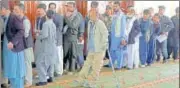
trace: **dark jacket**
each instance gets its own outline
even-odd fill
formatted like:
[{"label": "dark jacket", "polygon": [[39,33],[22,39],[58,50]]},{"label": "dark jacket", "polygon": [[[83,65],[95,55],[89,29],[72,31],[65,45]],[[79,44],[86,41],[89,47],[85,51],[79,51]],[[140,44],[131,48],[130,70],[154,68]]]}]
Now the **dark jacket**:
[{"label": "dark jacket", "polygon": [[168,35],[168,45],[173,46],[179,46],[179,29],[180,31],[179,24],[179,18],[177,16],[173,16],[171,19],[174,25],[174,28],[170,30],[169,34]]},{"label": "dark jacket", "polygon": [[[36,29],[41,30],[42,30],[42,26],[45,21],[46,21],[46,17],[45,16],[40,18],[39,16],[36,20]],[[38,29],[38,27],[40,24],[40,29]],[[41,20],[40,22],[39,24],[39,20]]]},{"label": "dark jacket", "polygon": [[15,47],[11,50],[15,52],[19,52],[23,50],[24,50],[24,31],[23,20],[12,14],[10,14],[9,17],[6,28],[6,34],[8,42],[12,42],[14,46]]},{"label": "dark jacket", "polygon": [[80,34],[79,33],[79,28],[82,21],[82,17],[81,13],[77,12],[72,19],[70,18],[65,17],[65,23],[68,27],[68,28],[65,32],[64,36],[62,37],[66,40],[64,41],[68,41],[73,42],[71,41],[76,42],[77,42],[78,36],[78,35],[82,35]]},{"label": "dark jacket", "polygon": [[134,44],[135,42],[135,38],[140,32],[141,31],[140,26],[140,22],[136,19],[133,24],[132,28],[129,34],[128,43],[129,44]]},{"label": "dark jacket", "polygon": [[63,45],[62,44],[63,40],[62,42],[63,37],[62,39],[63,35],[63,32],[62,34],[63,31],[62,32],[64,22],[64,20],[63,16],[59,15],[61,14],[55,13],[53,19],[53,21],[56,26],[56,30],[57,42],[57,46]]},{"label": "dark jacket", "polygon": [[170,18],[164,15],[160,17],[161,31],[162,32],[168,32],[173,28],[174,28],[173,22],[172,22]]}]

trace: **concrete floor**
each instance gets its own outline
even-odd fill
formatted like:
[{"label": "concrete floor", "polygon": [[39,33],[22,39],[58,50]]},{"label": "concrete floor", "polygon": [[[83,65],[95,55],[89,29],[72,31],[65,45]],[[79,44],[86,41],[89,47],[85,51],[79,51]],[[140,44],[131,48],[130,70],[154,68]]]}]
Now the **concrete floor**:
[{"label": "concrete floor", "polygon": [[[170,62],[166,64],[158,63],[153,64],[151,67],[141,68],[130,70],[122,69],[121,71],[117,71],[116,74],[119,79],[120,87],[123,88],[179,88],[179,62],[175,62],[171,61]],[[76,76],[74,75],[65,75],[59,78],[56,78],[56,80],[55,82],[42,87],[31,87],[34,88],[82,88],[80,87],[75,87],[75,84],[72,83],[72,80],[76,79]],[[116,83],[112,75],[112,70],[109,68],[103,68],[101,73],[100,80],[98,83],[99,88],[116,88]],[[36,82],[35,80],[34,82]]]}]

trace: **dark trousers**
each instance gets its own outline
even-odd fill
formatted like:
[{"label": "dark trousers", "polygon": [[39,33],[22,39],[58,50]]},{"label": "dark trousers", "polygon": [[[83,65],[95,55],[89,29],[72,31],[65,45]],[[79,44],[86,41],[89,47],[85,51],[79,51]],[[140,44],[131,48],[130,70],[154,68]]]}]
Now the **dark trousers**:
[{"label": "dark trousers", "polygon": [[179,47],[177,46],[172,46],[168,45],[168,59],[170,59],[170,56],[173,52],[173,58],[174,60],[178,58]]},{"label": "dark trousers", "polygon": [[167,60],[168,56],[167,47],[167,40],[164,40],[164,41],[160,43],[159,41],[156,41],[157,46],[156,44],[157,48],[156,49],[157,57],[157,61],[160,61],[160,56],[162,52],[163,58],[163,60]]},{"label": "dark trousers", "polygon": [[83,66],[84,62],[84,55],[83,51],[84,47],[84,44],[78,44],[78,59],[77,57],[78,61],[77,59],[77,66],[78,64],[81,68]]},{"label": "dark trousers", "polygon": [[151,37],[150,41],[149,42],[148,49],[148,53],[147,64],[152,64],[155,59],[156,53],[156,39],[155,39]]},{"label": "dark trousers", "polygon": [[72,72],[76,71],[75,70],[77,59],[78,54],[77,51],[78,47],[77,46],[77,42],[75,41],[70,41],[66,40],[65,39],[63,48],[64,50],[64,64],[65,70],[67,70]]}]

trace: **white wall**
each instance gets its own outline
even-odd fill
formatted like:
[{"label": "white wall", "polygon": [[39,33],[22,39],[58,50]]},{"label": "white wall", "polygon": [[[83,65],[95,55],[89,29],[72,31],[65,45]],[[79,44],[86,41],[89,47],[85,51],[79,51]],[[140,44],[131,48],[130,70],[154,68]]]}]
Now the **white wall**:
[{"label": "white wall", "polygon": [[[106,6],[108,2],[106,1],[98,1],[99,3],[98,7],[99,9],[99,13],[102,14],[105,12]],[[87,8],[88,10],[86,11],[89,11],[91,6],[91,2],[93,1],[88,1],[88,5]]]},{"label": "white wall", "polygon": [[154,12],[157,13],[158,11],[158,6],[160,5],[164,5],[166,8],[165,16],[166,15],[170,17],[174,15],[175,13],[175,8],[179,6],[179,1],[135,1],[135,6],[134,4],[137,13],[139,14],[140,13],[145,9],[151,7],[155,8],[154,9]]}]

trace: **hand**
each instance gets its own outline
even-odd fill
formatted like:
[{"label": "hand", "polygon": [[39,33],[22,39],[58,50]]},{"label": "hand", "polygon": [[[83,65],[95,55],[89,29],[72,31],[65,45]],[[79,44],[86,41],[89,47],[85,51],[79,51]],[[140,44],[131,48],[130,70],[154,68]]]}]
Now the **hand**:
[{"label": "hand", "polygon": [[82,42],[83,41],[83,37],[79,37],[79,42]]},{"label": "hand", "polygon": [[121,45],[126,45],[128,43],[124,40],[122,40]]},{"label": "hand", "polygon": [[9,42],[7,46],[9,47],[7,48],[11,50],[12,48],[13,50],[13,46],[14,46],[12,42]]},{"label": "hand", "polygon": [[40,30],[36,30],[36,36],[35,34],[36,37],[39,36]]}]

